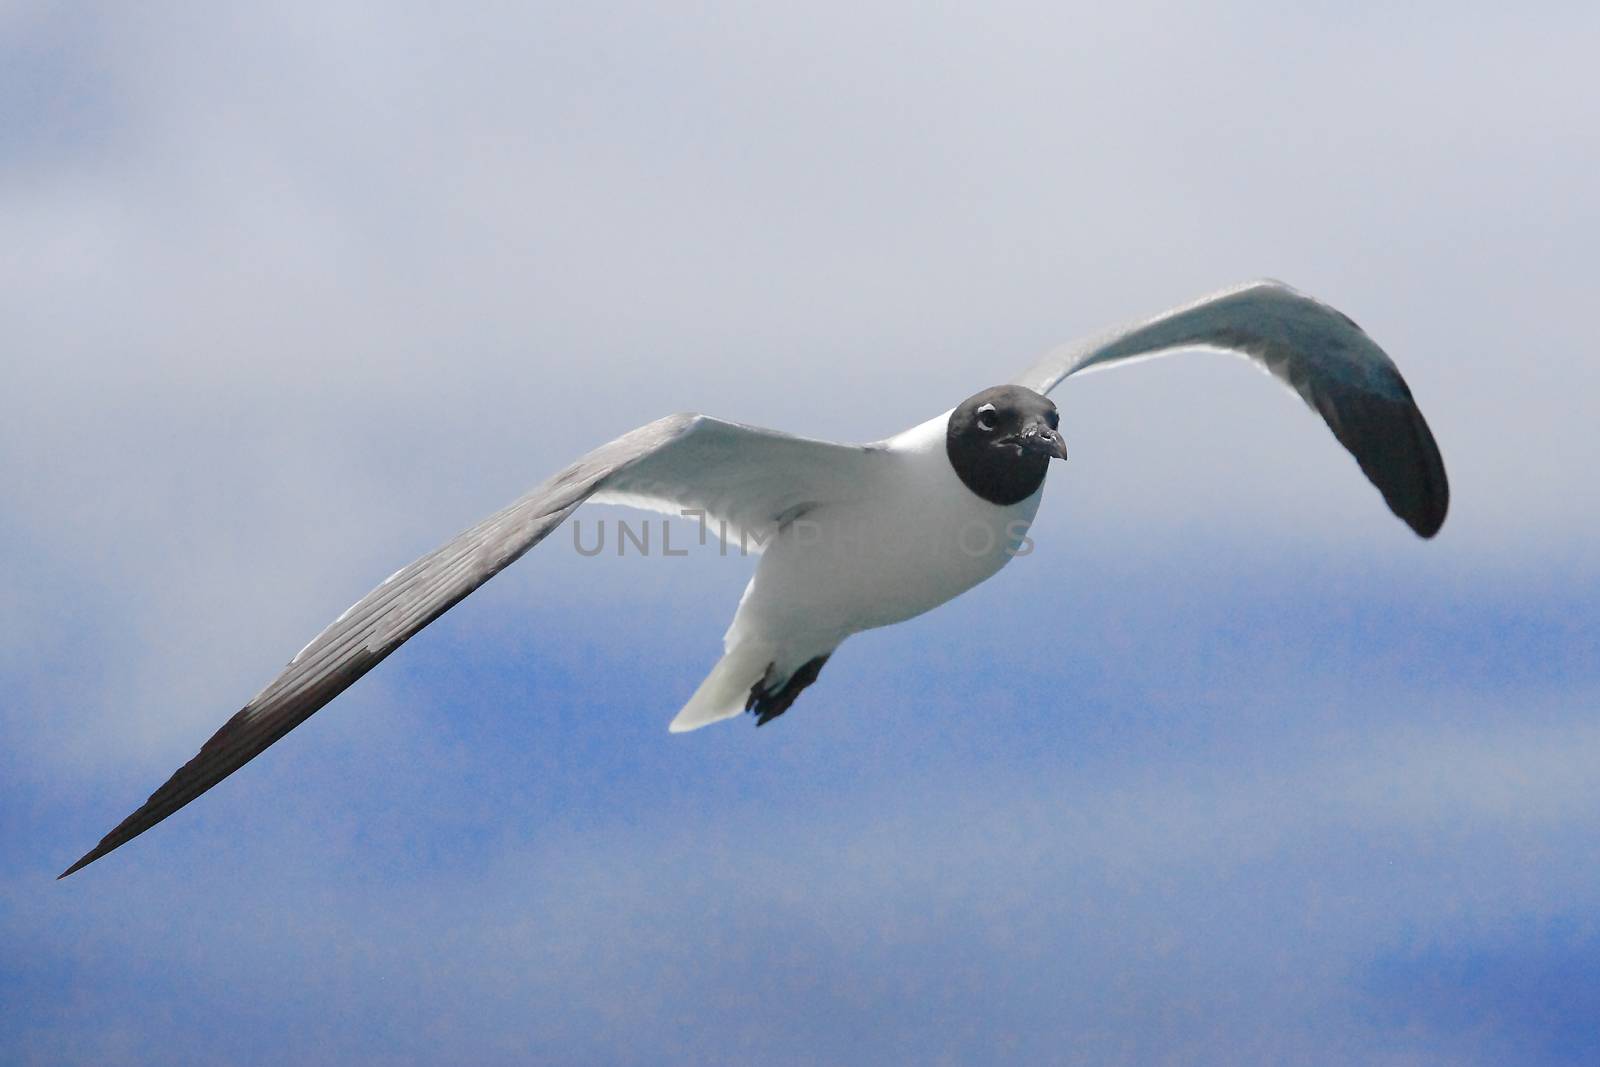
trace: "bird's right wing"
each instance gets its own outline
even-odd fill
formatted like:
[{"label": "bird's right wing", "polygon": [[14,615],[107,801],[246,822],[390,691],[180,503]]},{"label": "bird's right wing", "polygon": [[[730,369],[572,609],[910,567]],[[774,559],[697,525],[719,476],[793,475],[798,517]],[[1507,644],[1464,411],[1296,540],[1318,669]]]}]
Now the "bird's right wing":
[{"label": "bird's right wing", "polygon": [[356,603],[302,649],[273,681],[217,731],[201,750],[138,808],[60,876],[64,878],[154,826],[221,781],[332,700],[411,637],[539,542],[590,497],[662,510],[699,509],[739,530],[763,532],[816,504],[839,501],[868,491],[885,455],[879,449],[811,440],[693,415],[677,415],[646,425],[598,448],[503,509],[400,570]]}]

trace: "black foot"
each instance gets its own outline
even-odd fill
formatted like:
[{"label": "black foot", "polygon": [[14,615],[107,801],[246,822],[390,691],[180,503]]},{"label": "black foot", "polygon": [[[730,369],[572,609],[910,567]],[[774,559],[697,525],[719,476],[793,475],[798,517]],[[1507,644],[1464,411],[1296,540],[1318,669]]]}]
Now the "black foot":
[{"label": "black foot", "polygon": [[[758,727],[783,714],[795,701],[802,691],[816,681],[830,655],[822,655],[808,661],[796,670],[780,689],[770,690],[765,687],[765,678],[752,687],[745,710],[756,715]],[[773,666],[769,664],[768,676]]]}]

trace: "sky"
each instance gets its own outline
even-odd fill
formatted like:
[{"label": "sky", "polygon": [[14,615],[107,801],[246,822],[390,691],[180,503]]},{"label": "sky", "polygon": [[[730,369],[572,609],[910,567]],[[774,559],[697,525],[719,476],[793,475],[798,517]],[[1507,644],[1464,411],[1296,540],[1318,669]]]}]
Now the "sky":
[{"label": "sky", "polygon": [[[1572,1064],[1600,1060],[1600,562],[1593,295],[1600,219],[1594,4],[1502,5],[814,5],[46,4],[0,3],[0,567],[0,1061],[20,1063],[987,1063]],[[928,616],[849,640],[791,712],[758,732],[743,720],[676,737],[665,726],[710,666],[754,561],[701,549],[679,558],[579,554],[563,529],[254,762],[166,823],[64,882],[53,877],[139,803],[311,636],[376,582],[607,438],[680,409],[837,440],[881,439],[1015,374],[1054,345],[1260,275],[1280,278],[1347,311],[1397,360],[1439,440],[1452,483],[1451,517],[1430,543],[1400,525],[1315,417],[1237,359],[1194,353],[1071,381],[1056,392],[1072,459],[1051,474],[1029,556]],[[638,514],[587,507],[592,525]]]}]

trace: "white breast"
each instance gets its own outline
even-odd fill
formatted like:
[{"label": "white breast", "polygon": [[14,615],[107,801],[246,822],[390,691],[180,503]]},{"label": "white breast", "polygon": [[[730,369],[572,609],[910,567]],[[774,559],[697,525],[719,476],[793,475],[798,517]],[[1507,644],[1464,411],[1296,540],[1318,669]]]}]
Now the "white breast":
[{"label": "white breast", "polygon": [[1011,559],[1036,513],[1043,489],[1015,505],[997,506],[981,499],[963,485],[950,466],[944,449],[948,412],[884,442],[893,463],[884,464],[882,481],[864,501],[818,507],[793,520],[765,553],[727,636],[728,645],[752,639],[788,647],[827,651],[852,633],[902,621],[938,606],[993,575]]}]

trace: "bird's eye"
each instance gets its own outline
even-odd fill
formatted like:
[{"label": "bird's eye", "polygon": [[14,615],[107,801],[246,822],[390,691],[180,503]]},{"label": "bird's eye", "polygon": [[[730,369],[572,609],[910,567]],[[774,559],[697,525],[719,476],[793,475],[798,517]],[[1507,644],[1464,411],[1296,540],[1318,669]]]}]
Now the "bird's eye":
[{"label": "bird's eye", "polygon": [[1058,429],[1059,423],[1059,415],[1056,410],[1052,410],[1046,414],[1046,421],[1049,427],[1053,430]]},{"label": "bird's eye", "polygon": [[997,427],[998,418],[996,410],[993,404],[984,404],[977,409],[976,416],[977,427],[986,432],[992,431]]}]

